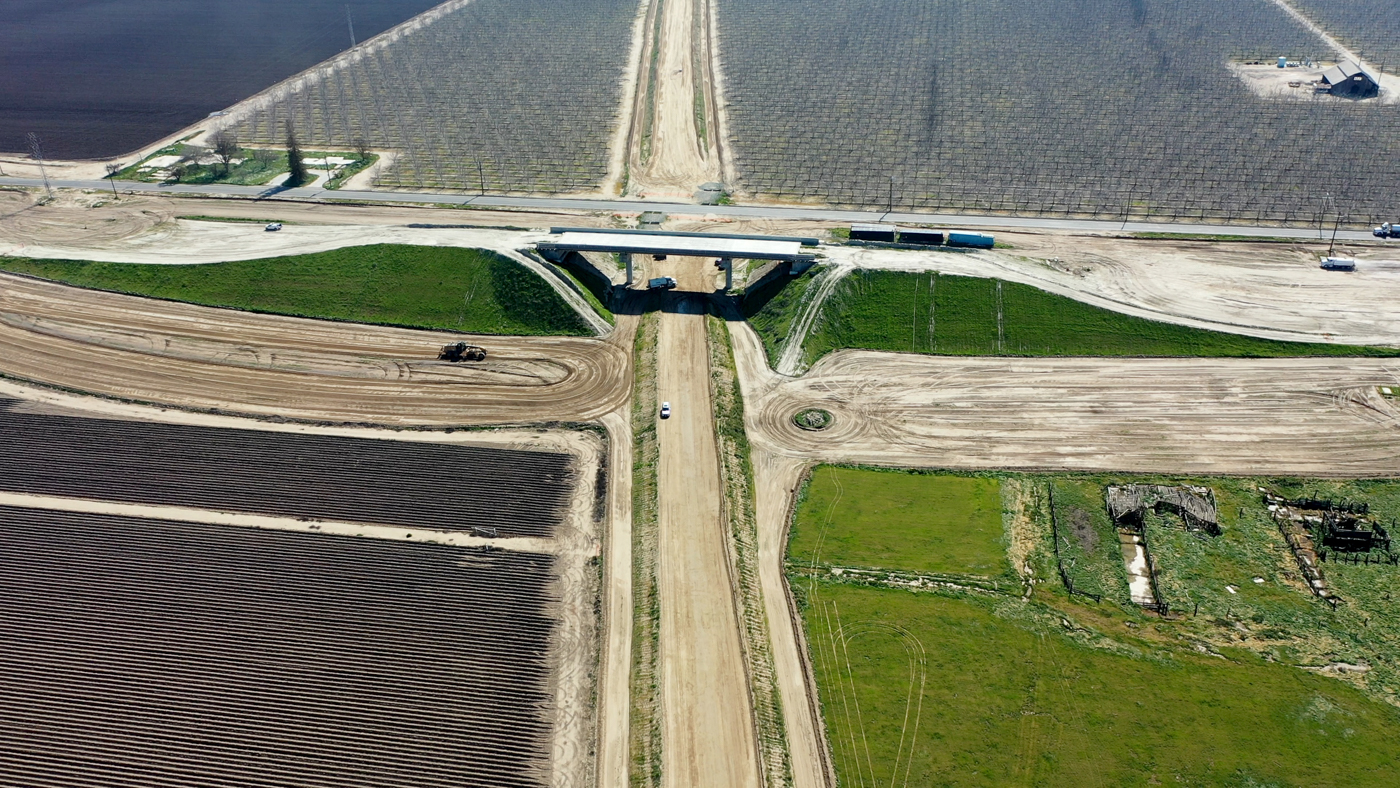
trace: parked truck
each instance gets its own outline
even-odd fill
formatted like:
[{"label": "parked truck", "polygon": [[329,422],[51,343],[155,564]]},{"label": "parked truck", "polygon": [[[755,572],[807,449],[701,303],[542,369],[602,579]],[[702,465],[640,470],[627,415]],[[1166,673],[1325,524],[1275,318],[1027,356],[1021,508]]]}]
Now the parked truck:
[{"label": "parked truck", "polygon": [[672,277],[661,277],[653,278],[648,281],[648,290],[665,290],[674,289],[677,285],[677,281]]}]

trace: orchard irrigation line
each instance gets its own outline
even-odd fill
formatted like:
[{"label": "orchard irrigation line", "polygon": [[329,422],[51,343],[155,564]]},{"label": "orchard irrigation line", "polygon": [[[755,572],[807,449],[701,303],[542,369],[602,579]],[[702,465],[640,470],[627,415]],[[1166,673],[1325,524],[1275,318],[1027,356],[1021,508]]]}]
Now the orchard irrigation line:
[{"label": "orchard irrigation line", "polygon": [[[1020,230],[1052,230],[1082,232],[1127,233],[1151,232],[1242,237],[1295,238],[1305,240],[1327,240],[1333,235],[1329,227],[1313,228],[1100,220],[850,210],[793,206],[720,205],[711,206],[639,200],[485,195],[459,195],[435,193],[329,190],[309,187],[284,189],[255,186],[212,185],[169,185],[141,182],[119,181],[116,188],[121,192],[210,197],[424,204],[544,210],[603,211],[625,213],[657,211],[675,215],[806,221],[906,223]],[[54,188],[111,190],[108,180],[49,180]],[[0,186],[43,187],[41,179],[0,177]],[[1336,238],[1349,241],[1373,239],[1369,231],[1338,231]]]}]

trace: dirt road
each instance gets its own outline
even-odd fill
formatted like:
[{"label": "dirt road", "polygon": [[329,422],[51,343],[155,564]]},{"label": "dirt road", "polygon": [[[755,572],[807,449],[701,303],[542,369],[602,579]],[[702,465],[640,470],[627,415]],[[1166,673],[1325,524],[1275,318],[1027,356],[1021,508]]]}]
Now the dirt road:
[{"label": "dirt road", "polygon": [[[659,425],[659,576],[664,785],[679,788],[758,788],[759,774],[751,711],[721,509],[721,487],[709,384],[705,302],[701,296],[673,293],[661,321],[658,351],[659,397],[672,403],[673,415]],[[691,260],[685,276],[678,276],[684,287],[704,283],[703,260]]]},{"label": "dirt road", "polygon": [[[368,422],[407,425],[510,423],[595,420],[626,402],[630,381],[630,341],[636,318],[622,316],[609,339],[483,337],[254,314],[79,289],[20,277],[0,274],[0,372],[21,379],[120,398],[195,409],[335,422]],[[456,365],[435,361],[440,346],[464,338],[487,347],[491,355],[485,363]]]},{"label": "dirt road", "polygon": [[703,138],[697,125],[697,90],[703,90],[706,76],[700,69],[708,68],[708,52],[705,48],[705,31],[710,24],[704,0],[662,0],[659,46],[651,103],[650,136],[646,134],[646,80],[641,81],[642,100],[638,102],[638,120],[633,137],[631,193],[648,198],[690,201],[701,183],[721,180],[720,159],[714,141],[716,130],[710,121]]}]

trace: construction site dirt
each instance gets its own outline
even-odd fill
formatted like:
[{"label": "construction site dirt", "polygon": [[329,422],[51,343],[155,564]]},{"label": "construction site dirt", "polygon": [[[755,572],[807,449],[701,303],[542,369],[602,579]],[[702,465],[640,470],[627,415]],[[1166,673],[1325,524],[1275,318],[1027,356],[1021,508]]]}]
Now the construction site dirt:
[{"label": "construction site dirt", "polygon": [[366,422],[408,425],[443,425],[593,420],[619,406],[627,398],[629,359],[626,350],[634,320],[623,315],[610,339],[476,337],[471,342],[491,347],[491,358],[479,368],[436,361],[442,347],[463,335],[264,315],[160,301],[69,287],[5,274],[0,279],[0,342],[5,346],[3,372],[12,377],[134,401],[164,403],[192,409],[333,422]]}]

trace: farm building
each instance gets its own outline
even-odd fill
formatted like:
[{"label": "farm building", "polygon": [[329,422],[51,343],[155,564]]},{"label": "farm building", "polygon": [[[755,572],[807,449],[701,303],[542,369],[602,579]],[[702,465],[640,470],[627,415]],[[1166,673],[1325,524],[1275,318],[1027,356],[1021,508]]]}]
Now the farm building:
[{"label": "farm building", "polygon": [[1346,61],[1335,66],[1323,74],[1322,81],[1329,86],[1331,95],[1356,99],[1372,98],[1379,94],[1379,83],[1377,78],[1363,69],[1357,63]]}]

